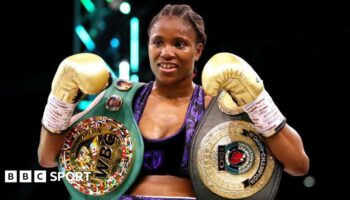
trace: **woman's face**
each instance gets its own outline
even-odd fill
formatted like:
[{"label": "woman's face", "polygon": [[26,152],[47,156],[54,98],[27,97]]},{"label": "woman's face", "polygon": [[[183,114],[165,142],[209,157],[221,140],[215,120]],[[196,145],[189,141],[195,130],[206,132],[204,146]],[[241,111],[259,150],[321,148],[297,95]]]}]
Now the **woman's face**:
[{"label": "woman's face", "polygon": [[150,35],[148,47],[151,68],[156,78],[156,80],[163,84],[176,84],[181,82],[184,80],[188,80],[192,82],[194,62],[198,60],[201,54],[203,48],[203,44],[196,44],[196,32],[189,23],[178,17],[174,16],[170,17],[166,16],[167,17],[162,17],[156,22],[154,24],[150,30]]}]

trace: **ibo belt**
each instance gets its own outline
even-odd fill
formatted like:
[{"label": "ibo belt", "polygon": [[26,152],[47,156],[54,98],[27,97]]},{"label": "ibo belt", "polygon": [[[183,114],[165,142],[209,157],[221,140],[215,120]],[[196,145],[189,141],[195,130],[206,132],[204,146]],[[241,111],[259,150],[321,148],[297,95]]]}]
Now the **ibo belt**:
[{"label": "ibo belt", "polygon": [[282,171],[281,166],[277,163],[259,135],[256,128],[247,115],[233,106],[228,101],[233,100],[222,93],[217,97],[213,98],[199,126],[196,131],[192,141],[190,159],[190,173],[194,188],[198,199],[209,199],[213,200],[230,199],[262,199],[269,200],[274,199],[280,182]]}]

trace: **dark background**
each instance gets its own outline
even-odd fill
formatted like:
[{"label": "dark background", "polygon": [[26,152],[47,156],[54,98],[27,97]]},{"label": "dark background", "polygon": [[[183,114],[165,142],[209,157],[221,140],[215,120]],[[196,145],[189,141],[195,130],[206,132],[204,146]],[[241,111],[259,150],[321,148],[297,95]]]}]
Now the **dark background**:
[{"label": "dark background", "polygon": [[[350,52],[350,28],[348,7],[337,3],[305,3],[292,1],[275,4],[259,3],[249,1],[241,2],[188,0],[196,12],[202,15],[206,23],[208,41],[202,57],[197,66],[200,70],[212,54],[224,51],[235,53],[251,64],[264,81],[266,88],[288,121],[300,134],[304,142],[305,149],[310,158],[310,170],[308,175],[315,178],[315,185],[309,189],[303,186],[304,177],[292,177],[284,173],[277,199],[306,199],[318,197],[335,199],[341,195],[342,179],[346,180],[345,156],[346,148],[342,143],[348,129],[337,111],[346,109],[346,90],[341,88],[347,84],[346,73],[342,70],[350,65],[346,62]],[[38,146],[41,123],[40,122],[50,89],[52,79],[60,61],[73,53],[73,2],[66,0],[44,2],[30,1],[5,3],[4,8],[7,12],[1,14],[2,21],[1,28],[2,65],[0,92],[3,107],[1,129],[2,140],[1,189],[2,195],[17,199],[67,199],[67,193],[62,183],[22,184],[4,183],[4,170],[28,170],[41,169],[37,163],[36,151]],[[141,19],[141,34],[146,33],[147,25],[153,15],[167,2],[187,2],[181,1],[142,0],[138,2],[132,1],[135,11],[134,15]],[[141,81],[147,81],[150,77],[146,48],[147,34],[141,35]],[[199,77],[195,81],[200,82]]]}]

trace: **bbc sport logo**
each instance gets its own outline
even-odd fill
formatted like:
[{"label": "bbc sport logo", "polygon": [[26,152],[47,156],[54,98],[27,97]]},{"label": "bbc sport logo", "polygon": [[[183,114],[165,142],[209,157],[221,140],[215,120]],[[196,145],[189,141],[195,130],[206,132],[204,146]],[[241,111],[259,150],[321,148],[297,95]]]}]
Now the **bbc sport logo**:
[{"label": "bbc sport logo", "polygon": [[66,172],[68,173],[62,172],[50,172],[49,174],[49,178],[47,175],[47,171],[43,170],[5,170],[5,183],[46,183],[47,181],[54,182],[61,181],[61,179],[65,178],[70,181],[89,181],[90,179],[91,172]]}]

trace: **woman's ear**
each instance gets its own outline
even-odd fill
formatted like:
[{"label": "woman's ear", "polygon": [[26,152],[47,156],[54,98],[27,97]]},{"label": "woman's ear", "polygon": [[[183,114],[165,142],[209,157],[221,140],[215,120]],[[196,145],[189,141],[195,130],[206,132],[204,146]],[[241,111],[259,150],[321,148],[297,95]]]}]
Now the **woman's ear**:
[{"label": "woman's ear", "polygon": [[195,60],[196,61],[198,61],[200,57],[204,47],[202,43],[200,43],[196,45]]}]

